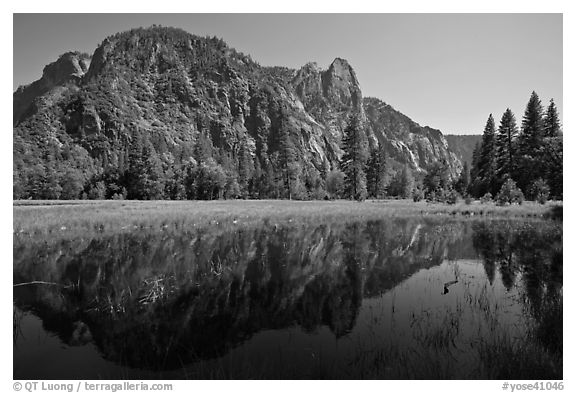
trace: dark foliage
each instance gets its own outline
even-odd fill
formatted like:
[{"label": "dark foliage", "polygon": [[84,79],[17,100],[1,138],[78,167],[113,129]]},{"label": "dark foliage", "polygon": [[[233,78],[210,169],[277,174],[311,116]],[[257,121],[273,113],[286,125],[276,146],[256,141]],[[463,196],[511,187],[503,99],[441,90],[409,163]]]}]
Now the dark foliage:
[{"label": "dark foliage", "polygon": [[365,134],[360,120],[358,115],[354,114],[350,116],[348,124],[344,132],[344,137],[342,142],[344,154],[343,154],[341,166],[345,175],[345,192],[348,198],[360,201],[365,200],[367,193],[365,168],[367,157],[367,143]]},{"label": "dark foliage", "polygon": [[[561,199],[563,195],[563,184],[562,180],[563,168],[562,163],[563,151],[562,132],[556,107],[552,99],[545,115],[537,93],[533,92],[527,105],[522,122],[522,128],[519,133],[514,114],[509,108],[504,112],[495,138],[491,136],[491,127],[487,124],[482,142],[474,151],[470,176],[470,185],[468,189],[471,195],[478,198],[488,192],[494,194],[510,180],[517,184],[520,193],[527,195],[531,198],[542,201],[549,198]],[[542,186],[539,192],[534,193],[532,188],[538,179],[545,183],[549,189],[549,195],[542,191]],[[492,151],[493,161],[493,168],[486,164]],[[506,203],[510,203],[506,197]]]},{"label": "dark foliage", "polygon": [[377,199],[382,198],[386,195],[387,179],[387,173],[386,150],[381,146],[377,149],[373,149],[367,164],[367,179],[368,193],[369,197],[375,198]]}]

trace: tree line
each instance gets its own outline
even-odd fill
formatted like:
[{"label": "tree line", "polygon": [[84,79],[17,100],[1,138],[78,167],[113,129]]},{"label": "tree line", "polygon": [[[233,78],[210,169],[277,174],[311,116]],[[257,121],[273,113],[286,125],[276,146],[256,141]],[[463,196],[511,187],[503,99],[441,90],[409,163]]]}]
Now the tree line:
[{"label": "tree line", "polygon": [[[73,146],[60,153],[46,152],[32,164],[15,162],[13,199],[174,199],[235,199],[239,198],[317,199],[347,198],[361,201],[367,198],[411,198],[415,201],[423,200],[453,203],[460,197],[490,200],[496,196],[501,201],[511,203],[523,200],[524,196],[541,201],[550,198],[562,199],[562,133],[557,110],[553,99],[545,112],[537,95],[533,93],[527,106],[520,130],[510,109],[505,110],[497,130],[492,114],[488,118],[481,143],[475,147],[471,168],[465,161],[460,176],[453,179],[446,162],[438,161],[430,165],[425,173],[413,171],[408,164],[402,165],[388,157],[384,142],[370,148],[360,116],[356,114],[350,115],[342,139],[343,157],[329,172],[306,164],[297,146],[291,129],[286,123],[275,126],[273,148],[262,149],[256,154],[247,141],[241,141],[233,153],[215,147],[208,132],[200,131],[193,146],[175,154],[167,154],[151,142],[147,133],[136,130],[129,142],[110,159],[104,154],[94,163],[80,147]],[[18,141],[14,149],[26,149]]]},{"label": "tree line", "polygon": [[386,196],[412,197],[416,201],[423,200],[455,203],[458,198],[479,198],[483,201],[489,201],[495,198],[499,203],[521,203],[526,198],[543,203],[549,199],[562,199],[563,195],[563,152],[562,131],[556,106],[552,98],[545,112],[537,93],[533,92],[528,103],[519,130],[513,113],[509,108],[504,112],[497,130],[492,114],[488,117],[481,142],[475,147],[471,167],[465,161],[459,178],[452,179],[445,162],[438,161],[429,166],[425,175],[412,174],[407,164],[390,179],[385,150],[381,147],[372,150],[369,156],[364,133],[358,116],[352,116],[344,133],[343,146],[344,153],[341,164],[342,173],[335,171],[328,174],[327,191],[332,194],[340,182],[344,185],[342,196],[357,200],[363,200],[367,197],[378,198]]},{"label": "tree line", "polygon": [[563,170],[562,160],[563,154],[562,131],[556,106],[552,98],[545,112],[536,91],[532,93],[525,110],[520,129],[518,125],[515,116],[508,107],[502,116],[497,130],[492,113],[488,118],[481,141],[474,150],[470,175],[471,181],[467,190],[473,197],[488,199],[498,195],[501,191],[518,194],[518,198],[525,197],[543,202],[549,198],[563,199],[563,184],[562,180]]},{"label": "tree line", "polygon": [[[268,147],[251,148],[249,140],[241,140],[232,151],[216,147],[208,128],[202,126],[193,144],[171,152],[158,141],[154,144],[149,133],[138,129],[130,130],[130,137],[120,146],[88,138],[81,141],[83,145],[67,144],[61,149],[51,142],[34,144],[17,134],[15,138],[15,159],[13,177],[13,199],[129,199],[148,200],[169,199],[173,200],[254,199],[319,199],[352,198],[362,200],[367,197],[380,198],[387,196],[410,197],[414,183],[411,170],[390,164],[382,147],[369,153],[365,133],[357,116],[351,117],[343,139],[344,158],[330,171],[316,168],[305,161],[301,151],[297,147],[296,136],[289,124],[282,123],[286,117],[278,115],[271,130],[272,136]],[[35,127],[31,127],[33,137],[42,137]],[[97,152],[96,157],[90,157],[89,151]],[[359,184],[351,182],[353,177]]]},{"label": "tree line", "polygon": [[330,196],[336,196],[361,201],[367,198],[379,199],[386,198],[411,198],[415,201],[419,201],[425,198],[429,201],[451,202],[459,195],[457,190],[464,191],[461,180],[451,178],[448,163],[441,161],[432,163],[425,174],[412,170],[408,164],[399,165],[393,160],[389,160],[384,143],[380,143],[370,150],[363,126],[358,114],[350,115],[347,127],[344,131],[342,146],[344,153],[341,160],[339,169],[335,169],[328,173],[326,183],[327,191]]}]

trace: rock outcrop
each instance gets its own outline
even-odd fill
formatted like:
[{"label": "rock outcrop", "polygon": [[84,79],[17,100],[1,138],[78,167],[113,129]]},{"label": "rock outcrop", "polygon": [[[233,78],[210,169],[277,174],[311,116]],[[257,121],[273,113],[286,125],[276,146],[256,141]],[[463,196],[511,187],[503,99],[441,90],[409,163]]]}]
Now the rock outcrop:
[{"label": "rock outcrop", "polygon": [[262,67],[243,54],[229,47],[221,39],[197,37],[178,29],[155,27],[119,33],[104,40],[91,57],[76,52],[67,53],[45,68],[43,78],[14,92],[14,172],[32,189],[30,167],[43,167],[65,172],[80,168],[85,181],[105,173],[111,167],[120,172],[135,138],[148,140],[165,167],[191,159],[201,137],[207,140],[217,161],[228,171],[242,171],[242,157],[249,157],[251,162],[245,165],[253,170],[278,172],[282,138],[288,138],[300,173],[311,184],[337,166],[342,153],[340,144],[349,114],[358,113],[364,122],[370,146],[384,144],[394,160],[417,171],[425,171],[428,165],[439,160],[446,161],[453,177],[458,174],[461,163],[449,149],[440,131],[419,125],[380,101],[363,97],[355,72],[345,59],[336,58],[325,71],[312,62],[298,70],[276,67]]},{"label": "rock outcrop", "polygon": [[49,93],[52,89],[69,84],[76,85],[87,71],[90,64],[90,55],[78,52],[67,52],[59,57],[58,60],[44,67],[42,78],[26,86],[20,86],[14,94],[13,113],[13,122],[15,126],[21,119],[31,116],[37,109],[33,107],[35,99]]}]

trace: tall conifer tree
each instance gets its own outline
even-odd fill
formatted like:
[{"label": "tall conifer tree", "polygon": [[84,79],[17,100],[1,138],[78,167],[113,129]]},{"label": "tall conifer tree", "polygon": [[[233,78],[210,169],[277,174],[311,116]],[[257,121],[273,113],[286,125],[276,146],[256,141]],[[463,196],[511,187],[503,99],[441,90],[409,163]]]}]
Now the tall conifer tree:
[{"label": "tall conifer tree", "polygon": [[490,114],[484,129],[478,162],[478,175],[481,181],[481,194],[488,192],[492,193],[494,195],[496,191],[495,180],[495,123],[492,114]]},{"label": "tall conifer tree", "polygon": [[290,130],[286,122],[281,122],[278,132],[279,132],[279,163],[283,186],[283,193],[290,199],[292,199],[292,194],[293,184],[296,180],[296,173],[294,164],[295,164],[297,158],[297,154],[293,143],[290,136]]},{"label": "tall conifer tree", "polygon": [[386,153],[383,146],[380,146],[373,150],[368,161],[367,168],[367,173],[368,193],[370,197],[381,198],[385,195],[387,167],[386,162]]},{"label": "tall conifer tree", "polygon": [[502,117],[496,138],[496,162],[498,183],[499,185],[503,184],[506,178],[513,178],[516,167],[515,157],[516,159],[515,144],[515,140],[518,134],[518,130],[515,117],[512,111],[508,108],[504,113]]},{"label": "tall conifer tree", "polygon": [[367,158],[367,143],[365,134],[359,117],[356,113],[350,116],[347,127],[344,131],[343,146],[342,168],[345,175],[345,191],[349,198],[361,201],[365,199],[367,194],[366,183],[365,165]]},{"label": "tall conifer tree", "polygon": [[561,127],[559,117],[556,106],[552,98],[548,107],[545,114],[543,122],[544,136],[547,137],[553,137],[560,136],[561,132]]},{"label": "tall conifer tree", "polygon": [[540,148],[544,133],[543,108],[540,100],[537,94],[533,91],[526,107],[522,122],[522,131],[518,138],[520,154],[525,155],[534,156],[536,151]]},{"label": "tall conifer tree", "polygon": [[480,189],[479,185],[480,179],[478,175],[478,164],[480,153],[481,143],[477,142],[474,147],[472,155],[472,159],[470,173],[470,183],[468,189],[469,193],[476,197],[480,197]]},{"label": "tall conifer tree", "polygon": [[538,95],[533,91],[526,108],[522,122],[521,132],[518,137],[518,154],[519,152],[516,178],[518,185],[525,194],[528,190],[528,188],[533,181],[544,176],[544,169],[542,165],[543,155],[544,125],[543,109]]}]

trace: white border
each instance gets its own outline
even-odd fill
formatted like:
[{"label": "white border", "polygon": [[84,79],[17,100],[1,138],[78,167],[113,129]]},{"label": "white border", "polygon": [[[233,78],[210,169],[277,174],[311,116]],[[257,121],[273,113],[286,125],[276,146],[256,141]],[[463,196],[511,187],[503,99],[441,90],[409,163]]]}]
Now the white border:
[{"label": "white border", "polygon": [[[309,0],[295,0],[288,3],[259,0],[245,1],[222,0],[201,4],[179,1],[118,1],[106,0],[95,2],[70,1],[46,2],[35,0],[28,0],[2,5],[1,24],[3,32],[3,54],[12,56],[13,51],[12,32],[12,13],[54,13],[59,12],[90,13],[150,13],[221,12],[225,13],[298,12],[323,13],[327,12],[350,13],[368,12],[399,13],[409,12],[428,13],[456,12],[471,13],[485,12],[496,13],[564,13],[564,70],[575,70],[574,53],[574,43],[576,19],[568,1],[536,1],[508,2],[500,0],[486,0],[474,3],[453,0],[413,1],[373,4],[367,1],[343,1],[313,2]],[[0,62],[2,71],[2,120],[4,124],[0,133],[2,150],[0,165],[2,191],[0,248],[7,256],[1,268],[6,281],[2,287],[1,315],[5,316],[1,335],[4,351],[4,364],[0,386],[2,391],[12,391],[12,358],[8,316],[12,314],[11,304],[12,250],[12,185],[12,135],[10,131],[12,119],[12,87],[13,63],[7,59]],[[232,389],[237,392],[271,391],[282,393],[294,393],[295,389],[317,390],[324,389],[346,392],[367,388],[419,391],[441,390],[445,392],[490,392],[501,391],[502,382],[496,381],[284,381],[279,383],[274,381],[172,381],[176,392]],[[565,391],[575,391],[574,380],[569,370],[574,368],[573,354],[574,342],[571,330],[574,326],[573,322],[574,292],[571,285],[574,278],[574,248],[570,230],[568,230],[564,250],[564,275],[565,285],[564,358]],[[574,196],[574,185],[568,179],[574,167],[575,125],[573,114],[566,110],[563,114],[566,159],[565,157],[565,226],[569,229],[574,218],[573,200]],[[573,107],[574,77],[571,72],[564,72],[563,108]]]}]

